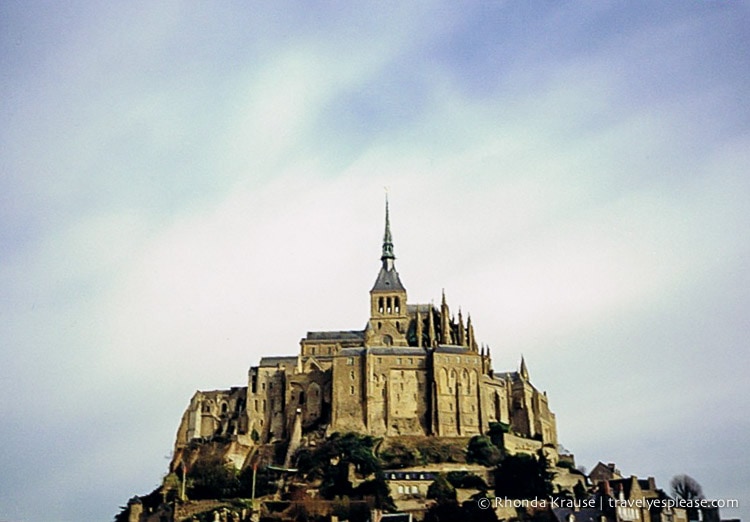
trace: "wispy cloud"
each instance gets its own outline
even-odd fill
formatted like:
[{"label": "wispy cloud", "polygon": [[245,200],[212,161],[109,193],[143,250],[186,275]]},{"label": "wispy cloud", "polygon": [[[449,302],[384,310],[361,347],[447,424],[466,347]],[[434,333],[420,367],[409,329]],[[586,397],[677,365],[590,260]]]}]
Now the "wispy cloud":
[{"label": "wispy cloud", "polygon": [[[747,11],[740,4],[692,3],[522,6],[499,2],[468,7],[439,3],[423,6],[317,7],[160,5],[3,8],[0,144],[0,376],[14,393],[0,408],[4,419],[0,515],[13,520],[43,520],[56,508],[61,520],[107,518],[130,496],[158,484],[180,414],[194,389],[242,385],[248,368],[262,355],[294,353],[305,330],[362,327],[379,254],[383,186],[390,186],[397,261],[411,301],[430,302],[445,288],[452,304],[472,314],[480,339],[492,345],[496,369],[511,369],[525,353],[535,382],[549,391],[563,442],[589,467],[597,460],[615,460],[626,473],[655,474],[664,488],[671,474],[688,471],[700,479],[708,495],[746,496],[736,455],[745,455],[737,413],[748,409],[744,380],[747,295],[747,223],[748,112],[743,101],[748,83]],[[41,490],[50,505],[30,502],[28,495]],[[106,467],[90,505],[91,480]],[[48,469],[41,483],[29,470]]]}]

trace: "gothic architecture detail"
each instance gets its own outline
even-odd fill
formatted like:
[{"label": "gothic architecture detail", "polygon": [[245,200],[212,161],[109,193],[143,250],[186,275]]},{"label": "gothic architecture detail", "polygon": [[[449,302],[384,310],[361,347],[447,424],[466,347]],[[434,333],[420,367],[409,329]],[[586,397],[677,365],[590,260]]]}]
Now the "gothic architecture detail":
[{"label": "gothic architecture detail", "polygon": [[177,438],[177,447],[184,447],[193,440],[225,435],[247,444],[266,443],[289,438],[301,428],[302,436],[314,432],[357,432],[386,437],[403,435],[447,437],[466,437],[486,432],[492,422],[505,422],[516,435],[557,447],[556,417],[549,409],[546,393],[539,392],[531,383],[527,366],[523,357],[518,371],[499,373],[493,372],[490,348],[478,344],[470,315],[452,315],[443,290],[440,305],[410,303],[396,268],[388,204],[386,200],[385,225],[380,268],[370,294],[370,316],[363,330],[311,332],[301,339],[299,354],[286,357],[265,357],[249,370],[247,387],[196,393],[183,417]]}]

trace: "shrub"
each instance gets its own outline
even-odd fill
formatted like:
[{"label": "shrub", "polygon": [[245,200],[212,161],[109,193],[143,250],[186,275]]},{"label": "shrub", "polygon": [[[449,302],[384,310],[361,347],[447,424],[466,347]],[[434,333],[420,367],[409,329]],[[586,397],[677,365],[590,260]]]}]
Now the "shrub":
[{"label": "shrub", "polygon": [[427,498],[434,499],[440,504],[456,501],[456,491],[453,485],[448,480],[444,474],[439,474],[436,478],[430,485],[427,492]]},{"label": "shrub", "polygon": [[547,469],[547,463],[543,456],[538,458],[528,455],[521,454],[507,456],[497,468],[495,478],[496,496],[520,499],[547,498],[552,492],[551,477]]},{"label": "shrub", "polygon": [[240,482],[235,471],[225,466],[220,459],[212,459],[210,460],[199,460],[189,471],[187,475],[190,484],[188,494],[190,498],[195,499],[231,498],[236,496],[240,488]]},{"label": "shrub", "polygon": [[471,438],[467,447],[466,458],[467,462],[475,462],[489,467],[497,465],[502,459],[502,454],[499,448],[493,444],[489,437],[477,435]]},{"label": "shrub", "polygon": [[482,478],[475,474],[465,471],[452,471],[447,474],[447,479],[454,488],[469,489],[476,489],[487,492],[488,486]]}]

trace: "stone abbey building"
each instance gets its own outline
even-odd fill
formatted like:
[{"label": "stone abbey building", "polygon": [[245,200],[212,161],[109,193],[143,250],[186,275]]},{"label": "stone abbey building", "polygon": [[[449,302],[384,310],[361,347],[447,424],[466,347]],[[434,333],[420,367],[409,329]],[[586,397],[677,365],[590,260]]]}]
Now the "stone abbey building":
[{"label": "stone abbey building", "polygon": [[247,386],[221,390],[196,392],[183,416],[177,435],[176,448],[185,448],[192,440],[224,436],[244,446],[305,437],[314,433],[355,432],[387,437],[398,436],[468,437],[486,432],[491,422],[499,421],[509,425],[512,432],[534,445],[557,447],[555,415],[549,409],[546,393],[541,393],[531,383],[526,365],[522,358],[518,371],[499,373],[493,372],[490,350],[478,344],[471,319],[452,315],[443,293],[441,305],[409,303],[406,290],[396,270],[387,201],[380,270],[369,295],[370,315],[363,330],[309,332],[300,342],[299,353],[288,357],[263,357],[257,367],[250,367]]}]

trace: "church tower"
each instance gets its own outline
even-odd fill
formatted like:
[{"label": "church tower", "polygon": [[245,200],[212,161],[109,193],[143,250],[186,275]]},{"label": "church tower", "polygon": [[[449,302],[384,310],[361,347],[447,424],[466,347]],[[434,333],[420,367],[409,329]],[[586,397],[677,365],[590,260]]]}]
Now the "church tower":
[{"label": "church tower", "polygon": [[371,346],[408,346],[406,334],[409,324],[409,318],[407,313],[406,290],[402,284],[394,265],[395,257],[390,225],[388,200],[386,197],[385,220],[385,229],[382,247],[381,267],[375,283],[370,292],[371,309],[370,316],[366,332],[366,345]]}]

